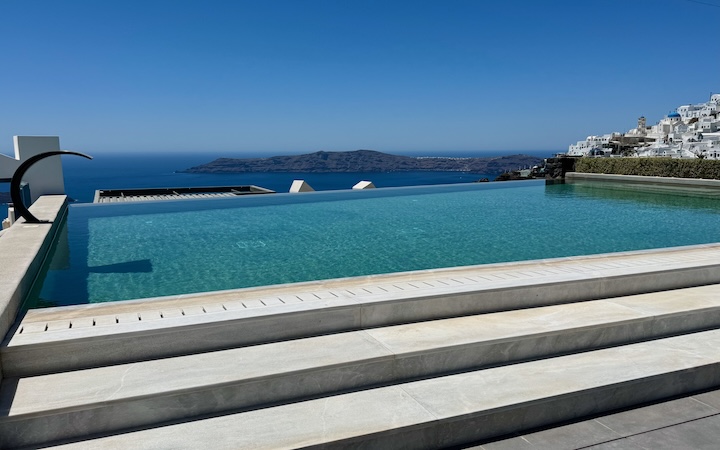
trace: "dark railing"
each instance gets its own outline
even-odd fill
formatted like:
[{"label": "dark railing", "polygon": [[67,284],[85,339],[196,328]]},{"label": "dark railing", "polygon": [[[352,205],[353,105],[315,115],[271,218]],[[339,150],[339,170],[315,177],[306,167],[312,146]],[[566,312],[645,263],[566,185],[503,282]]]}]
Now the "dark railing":
[{"label": "dark railing", "polygon": [[13,205],[17,214],[24,218],[27,223],[44,223],[49,222],[37,219],[27,208],[23,201],[21,187],[22,179],[26,171],[35,163],[43,159],[51,156],[68,154],[80,156],[88,159],[92,159],[92,157],[81,153],[69,151],[51,151],[35,155],[29,158],[20,165],[13,175],[10,185],[10,192]]}]

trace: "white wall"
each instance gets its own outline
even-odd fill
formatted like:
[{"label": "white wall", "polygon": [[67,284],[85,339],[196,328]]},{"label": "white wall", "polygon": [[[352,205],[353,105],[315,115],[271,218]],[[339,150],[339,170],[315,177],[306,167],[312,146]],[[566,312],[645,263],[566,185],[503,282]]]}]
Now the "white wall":
[{"label": "white wall", "polygon": [[[65,189],[60,156],[53,156],[37,163],[26,172],[23,180],[29,184],[32,202],[36,201],[41,195],[65,194]],[[6,178],[10,179],[21,163],[33,156],[44,152],[60,150],[59,137],[55,136],[14,136],[14,142],[15,158],[0,154],[0,178]]]}]

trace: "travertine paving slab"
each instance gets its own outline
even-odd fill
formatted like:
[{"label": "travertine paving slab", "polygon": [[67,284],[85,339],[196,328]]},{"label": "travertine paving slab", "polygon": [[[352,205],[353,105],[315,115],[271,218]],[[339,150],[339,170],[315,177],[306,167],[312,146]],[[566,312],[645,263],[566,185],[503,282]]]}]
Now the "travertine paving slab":
[{"label": "travertine paving slab", "polygon": [[713,308],[718,305],[718,296],[720,296],[720,285],[713,285],[709,286],[671,290],[655,293],[641,294],[614,298],[607,300],[614,303],[640,312],[644,314],[665,314],[690,308],[700,310],[707,308]]},{"label": "travertine paving slab", "polygon": [[[249,412],[239,416],[235,415],[213,418],[209,422],[201,421],[149,430],[150,435],[135,433],[61,446],[57,448],[149,449],[168,448],[205,448],[210,442],[213,449],[292,449],[352,438],[358,435],[383,432],[389,427],[400,428],[434,420],[433,416],[416,403],[402,388],[389,387],[380,389],[283,406],[280,410],[272,408]],[[419,433],[415,438],[421,442]]]},{"label": "travertine paving slab", "polygon": [[[308,310],[303,302],[266,307],[264,301],[257,300],[240,303],[228,303],[229,307],[200,315],[186,316],[180,308],[167,308],[160,311],[161,320],[141,320],[121,321],[119,315],[97,316],[93,319],[95,326],[79,326],[56,332],[46,332],[48,322],[31,322],[23,325],[28,332],[14,335],[6,347],[0,349],[4,367],[8,376],[47,372],[60,369],[78,368],[101,364],[111,355],[116,359],[121,354],[125,355],[125,362],[153,356],[168,356],[206,349],[226,348],[251,343],[260,336],[280,338],[317,333],[362,328],[364,317],[388,317],[381,312],[407,315],[410,307],[402,303],[385,306],[380,302],[377,309],[358,305],[355,300],[336,298],[315,301],[313,310]],[[633,308],[644,308],[643,313],[660,313],[695,303],[713,308],[713,294],[705,294],[707,287],[699,290],[678,290],[652,294],[654,300],[650,303],[629,297],[612,300],[617,304]],[[412,305],[413,314],[433,315],[438,308],[440,317],[449,303],[454,309],[460,301],[433,297],[429,302]],[[709,323],[717,319],[717,315],[703,313],[699,316]],[[500,293],[499,302],[518,293],[511,291],[506,294]],[[476,300],[472,297],[462,302],[473,304]],[[69,321],[87,320],[89,318],[78,317]],[[682,302],[677,302],[676,296],[682,296]],[[532,289],[524,295],[534,295]],[[147,312],[157,315],[157,309]],[[101,335],[104,340],[92,340]],[[145,333],[164,332],[158,335]],[[172,326],[181,327],[173,331]],[[63,352],[67,355],[59,359]]]},{"label": "travertine paving slab", "polygon": [[720,363],[720,331],[712,331],[560,357],[417,382],[404,384],[403,388],[437,417],[444,418],[472,413],[479,404],[488,409],[499,408],[522,401],[537,401],[546,398],[551,391],[555,395],[563,395],[598,387],[648,378],[667,373]]},{"label": "travertine paving slab", "polygon": [[[90,370],[7,380],[14,387],[2,391],[0,406],[0,423],[16,416],[110,401],[220,385],[242,380],[257,380],[273,376],[319,368],[380,359],[390,359],[391,353],[377,342],[369,338],[363,333],[345,333],[340,335],[319,337],[232,350],[98,368]],[[343,348],[353,349],[343,353]]]},{"label": "travertine paving slab", "polygon": [[[590,328],[596,326],[607,326],[648,317],[630,309],[604,301],[595,301],[566,305],[562,305],[464,317],[373,329],[365,332],[397,354],[409,353],[441,347],[446,344],[462,345],[486,341],[502,340],[532,336],[537,334],[576,328]],[[720,298],[716,306],[720,309]]]},{"label": "travertine paving slab", "polygon": [[[684,389],[700,389],[720,382],[720,330],[666,339],[426,380],[269,408],[261,410],[161,427],[60,446],[67,449],[100,446],[104,448],[155,448],[160,445],[170,448],[192,448],[201,446],[212,438],[214,448],[292,448],[317,445],[347,445],[362,438],[367,448],[429,447],[438,448],[502,434],[509,429],[519,430],[624,406],[680,393]],[[212,434],[222,428],[223,434]]]},{"label": "travertine paving slab", "polygon": [[[432,376],[504,363],[630,342],[660,336],[667,328],[677,332],[678,326],[665,326],[665,322],[680,322],[686,331],[693,329],[693,305],[682,308],[678,305],[666,316],[640,312],[643,301],[634,301],[635,309],[619,305],[611,300],[594,301],[424,322],[274,343],[222,351],[40,376],[6,380],[0,399],[0,432],[41,436],[46,435],[48,440],[137,426],[202,414],[218,412],[422,377]],[[697,297],[706,296],[709,300],[700,306],[704,313],[712,303],[720,310],[720,285],[688,289]],[[668,293],[637,296],[647,304]],[[674,294],[675,301],[682,305],[682,297]],[[707,322],[695,317],[704,328]]]}]

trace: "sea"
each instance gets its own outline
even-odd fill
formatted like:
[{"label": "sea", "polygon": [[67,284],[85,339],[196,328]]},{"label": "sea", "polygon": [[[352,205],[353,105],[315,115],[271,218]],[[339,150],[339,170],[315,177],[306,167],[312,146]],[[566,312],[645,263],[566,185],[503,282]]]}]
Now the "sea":
[{"label": "sea", "polygon": [[[212,161],[220,157],[242,158],[265,157],[270,155],[197,152],[199,153],[101,153],[94,155],[89,151],[94,160],[88,160],[74,156],[62,156],[66,193],[75,202],[92,203],[96,190],[108,189],[253,185],[281,192],[288,192],[293,180],[303,179],[316,191],[348,189],[360,181],[370,180],[377,188],[407,186],[464,183],[473,182],[483,178],[493,179],[499,174],[482,174],[457,172],[317,173],[251,173],[229,174],[187,174],[180,171]],[[490,157],[522,153],[543,158],[551,156],[551,151],[508,151],[502,152],[457,152],[438,155],[428,154],[414,154],[408,156]],[[7,203],[0,203],[0,218],[7,217]],[[10,183],[0,183],[0,192],[8,192]]]}]

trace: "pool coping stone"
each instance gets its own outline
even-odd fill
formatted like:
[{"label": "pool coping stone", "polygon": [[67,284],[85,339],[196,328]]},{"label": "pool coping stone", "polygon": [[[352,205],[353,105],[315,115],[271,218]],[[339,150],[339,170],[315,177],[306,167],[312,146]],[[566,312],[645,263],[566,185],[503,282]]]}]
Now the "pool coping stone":
[{"label": "pool coping stone", "polygon": [[[50,221],[48,223],[30,224],[26,223],[24,218],[20,218],[0,236],[0,336],[5,336],[15,323],[17,315],[23,301],[29,292],[37,274],[49,250],[62,218],[67,209],[68,199],[66,195],[47,195],[39,198],[29,209],[38,219]],[[0,379],[2,379],[2,371],[0,371]]]},{"label": "pool coping stone", "polygon": [[100,365],[195,353],[295,338],[428,320],[613,297],[720,283],[720,244],[704,244],[687,247],[465,267],[285,285],[104,304],[31,310],[22,318],[0,348],[4,376],[17,376],[83,368]]}]

